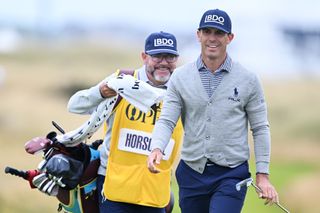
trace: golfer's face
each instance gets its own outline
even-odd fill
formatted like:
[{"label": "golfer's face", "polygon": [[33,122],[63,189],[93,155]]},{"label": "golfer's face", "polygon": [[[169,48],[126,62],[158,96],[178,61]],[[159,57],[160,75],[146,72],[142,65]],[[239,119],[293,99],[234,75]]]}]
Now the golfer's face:
[{"label": "golfer's face", "polygon": [[198,39],[201,44],[201,52],[203,57],[208,58],[213,60],[215,59],[224,58],[226,54],[226,49],[228,44],[232,41],[233,37],[233,34],[228,34],[221,30],[213,28],[203,28],[197,32]]}]

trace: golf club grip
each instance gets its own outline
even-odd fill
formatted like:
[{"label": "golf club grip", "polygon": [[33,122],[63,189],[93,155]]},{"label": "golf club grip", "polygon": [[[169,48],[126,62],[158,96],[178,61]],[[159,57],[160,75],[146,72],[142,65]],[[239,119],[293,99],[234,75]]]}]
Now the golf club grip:
[{"label": "golf club grip", "polygon": [[25,179],[29,178],[28,177],[28,176],[27,172],[21,171],[10,167],[6,167],[5,169],[5,173],[9,173],[9,174],[24,178]]}]

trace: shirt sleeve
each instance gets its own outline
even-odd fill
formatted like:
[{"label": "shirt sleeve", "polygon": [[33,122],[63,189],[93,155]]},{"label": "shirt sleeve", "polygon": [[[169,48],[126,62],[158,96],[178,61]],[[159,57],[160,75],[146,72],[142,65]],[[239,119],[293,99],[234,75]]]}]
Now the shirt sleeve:
[{"label": "shirt sleeve", "polygon": [[77,92],[69,99],[67,107],[69,111],[70,112],[78,114],[91,114],[102,101],[105,100],[101,95],[100,92],[99,87],[102,83],[106,82],[110,79],[116,77],[116,73],[113,73],[105,79],[96,85],[88,89],[82,90]]},{"label": "shirt sleeve", "polygon": [[267,107],[264,96],[262,87],[259,80],[256,75],[252,82],[252,89],[250,98],[248,103],[246,107],[246,111],[248,115],[248,118],[253,137],[254,145],[254,149],[256,165],[256,172],[265,173],[269,174],[269,169],[271,146],[271,139],[270,134],[269,123],[267,117]]},{"label": "shirt sleeve", "polygon": [[170,79],[166,95],[164,98],[163,105],[160,116],[154,127],[152,135],[152,139],[151,150],[158,148],[163,151],[164,151],[171,137],[173,131],[181,114],[182,102],[178,91],[176,90],[175,86],[174,73],[173,75]]}]

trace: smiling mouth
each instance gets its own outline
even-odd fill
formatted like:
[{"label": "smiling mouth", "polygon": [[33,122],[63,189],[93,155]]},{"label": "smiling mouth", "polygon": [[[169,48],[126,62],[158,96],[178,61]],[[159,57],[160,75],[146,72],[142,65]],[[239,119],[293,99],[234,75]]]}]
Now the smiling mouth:
[{"label": "smiling mouth", "polygon": [[158,69],[157,72],[157,74],[162,75],[168,75],[166,74],[170,73],[169,69]]},{"label": "smiling mouth", "polygon": [[208,48],[217,48],[219,46],[217,45],[207,45]]},{"label": "smiling mouth", "polygon": [[166,67],[162,66],[160,67],[155,67],[155,70],[158,70],[163,72],[166,71],[170,71],[169,67]]}]

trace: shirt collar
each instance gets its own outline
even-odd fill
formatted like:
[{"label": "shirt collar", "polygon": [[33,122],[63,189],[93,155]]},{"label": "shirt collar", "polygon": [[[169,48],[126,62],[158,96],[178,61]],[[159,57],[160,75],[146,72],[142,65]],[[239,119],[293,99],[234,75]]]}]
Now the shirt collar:
[{"label": "shirt collar", "polygon": [[[227,56],[225,60],[215,72],[225,71],[230,72],[231,72],[232,66],[232,61],[231,57],[227,54]],[[197,59],[196,63],[197,67],[198,70],[200,71],[209,70],[204,63],[202,59],[201,54]]]}]

